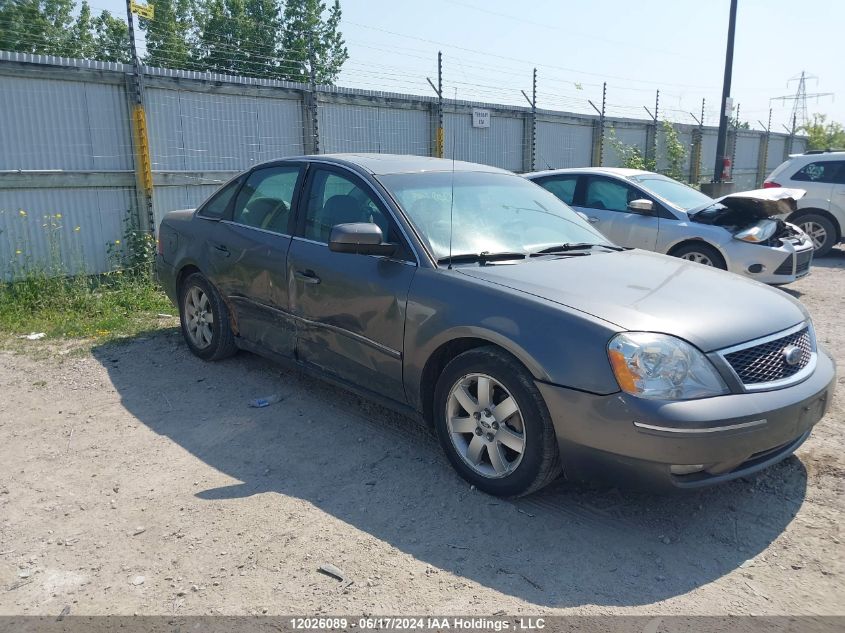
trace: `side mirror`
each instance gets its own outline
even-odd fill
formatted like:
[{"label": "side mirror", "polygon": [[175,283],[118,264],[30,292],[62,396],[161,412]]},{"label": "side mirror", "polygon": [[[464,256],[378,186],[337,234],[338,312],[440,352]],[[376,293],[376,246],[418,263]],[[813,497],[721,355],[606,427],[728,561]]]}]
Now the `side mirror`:
[{"label": "side mirror", "polygon": [[637,200],[630,201],[627,206],[629,210],[641,213],[652,213],[654,208],[653,201],[646,199],[635,199]]},{"label": "side mirror", "polygon": [[358,254],[391,256],[396,250],[396,244],[383,242],[383,235],[380,227],[373,223],[347,223],[334,225],[331,230],[329,242],[329,249],[334,252]]}]

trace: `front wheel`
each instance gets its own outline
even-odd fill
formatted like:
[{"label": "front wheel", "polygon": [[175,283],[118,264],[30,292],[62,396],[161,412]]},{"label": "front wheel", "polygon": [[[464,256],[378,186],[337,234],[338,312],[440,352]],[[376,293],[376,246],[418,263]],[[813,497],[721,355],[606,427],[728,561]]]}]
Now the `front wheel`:
[{"label": "front wheel", "polygon": [[498,348],[490,346],[474,349],[459,355],[448,364],[439,378],[435,392],[435,426],[439,440],[451,464],[463,478],[489,494],[508,497],[525,495],[550,483],[561,472],[560,462],[554,429],[546,406],[530,375],[518,360]]},{"label": "front wheel", "polygon": [[181,284],[179,294],[179,305],[181,329],[186,342],[192,353],[205,360],[219,360],[232,355],[236,352],[233,333],[230,324],[228,311],[218,292],[204,276],[198,273],[193,273]]},{"label": "front wheel", "polygon": [[699,242],[687,244],[670,253],[676,257],[704,265],[726,270],[727,266],[724,259],[717,249],[703,242]]}]

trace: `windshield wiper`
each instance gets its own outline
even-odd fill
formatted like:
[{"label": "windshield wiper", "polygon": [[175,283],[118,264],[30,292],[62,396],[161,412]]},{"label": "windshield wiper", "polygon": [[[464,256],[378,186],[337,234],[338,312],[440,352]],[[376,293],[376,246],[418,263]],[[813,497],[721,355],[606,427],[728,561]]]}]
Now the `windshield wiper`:
[{"label": "windshield wiper", "polygon": [[[541,250],[531,253],[530,256],[537,256],[546,254],[561,253],[565,252],[589,250],[595,247],[600,247],[615,251],[621,251],[625,249],[622,247],[614,246],[606,244],[586,243],[580,242],[582,243],[566,243],[545,248]],[[578,253],[581,254],[588,254],[586,253]]]},{"label": "windshield wiper", "polygon": [[487,250],[480,253],[465,253],[441,257],[436,261],[441,264],[453,262],[456,263],[477,262],[482,263],[518,259],[525,259],[527,253],[521,252],[503,252],[491,253]]}]

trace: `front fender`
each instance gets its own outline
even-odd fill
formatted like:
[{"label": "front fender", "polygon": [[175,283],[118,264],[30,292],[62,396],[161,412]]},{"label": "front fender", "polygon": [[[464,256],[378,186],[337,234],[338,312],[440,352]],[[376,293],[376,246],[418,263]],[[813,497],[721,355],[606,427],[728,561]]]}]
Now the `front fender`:
[{"label": "front fender", "polygon": [[414,406],[419,406],[423,373],[427,362],[438,349],[446,343],[464,338],[481,339],[501,347],[519,359],[536,379],[588,392],[605,394],[614,393],[619,389],[607,359],[606,346],[610,338],[621,329],[599,318],[523,292],[463,275],[458,270],[420,269],[413,280],[408,299],[404,346],[403,375],[407,395]]}]

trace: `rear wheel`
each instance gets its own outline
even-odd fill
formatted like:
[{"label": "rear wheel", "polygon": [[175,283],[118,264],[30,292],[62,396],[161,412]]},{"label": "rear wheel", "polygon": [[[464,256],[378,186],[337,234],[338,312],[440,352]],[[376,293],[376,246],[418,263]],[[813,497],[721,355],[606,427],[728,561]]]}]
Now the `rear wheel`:
[{"label": "rear wheel", "polygon": [[217,291],[203,275],[194,272],[180,285],[180,298],[179,302],[181,327],[183,335],[192,353],[205,360],[219,360],[232,355],[237,351],[234,341],[234,337],[230,324],[228,311]]},{"label": "rear wheel", "polygon": [[705,243],[690,243],[680,247],[671,253],[674,256],[689,261],[725,270],[727,269],[726,263],[724,259],[717,249]]},{"label": "rear wheel", "polygon": [[805,214],[796,219],[794,223],[800,227],[811,239],[815,249],[815,256],[823,256],[829,253],[836,242],[836,229],[832,221],[825,216],[818,214]]},{"label": "rear wheel", "polygon": [[554,429],[546,406],[530,375],[517,360],[499,348],[490,346],[470,350],[458,356],[448,364],[439,378],[435,392],[435,425],[440,443],[452,465],[463,478],[489,494],[504,496],[522,496],[547,485],[560,473],[560,462]]}]

